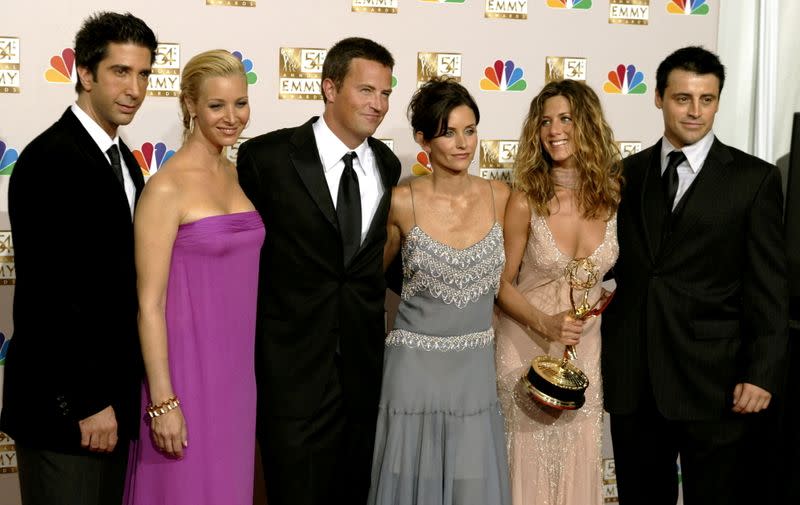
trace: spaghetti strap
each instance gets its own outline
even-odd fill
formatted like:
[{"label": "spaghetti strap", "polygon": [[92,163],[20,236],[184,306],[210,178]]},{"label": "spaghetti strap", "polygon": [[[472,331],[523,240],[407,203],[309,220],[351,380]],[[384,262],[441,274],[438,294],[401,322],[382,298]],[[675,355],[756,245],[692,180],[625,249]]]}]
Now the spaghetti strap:
[{"label": "spaghetti strap", "polygon": [[412,184],[410,181],[408,185],[410,191],[412,207],[412,215],[414,223],[414,227],[415,226],[417,225],[416,220],[415,210],[413,193]]},{"label": "spaghetti strap", "polygon": [[[492,207],[493,211],[494,221],[496,222],[497,220],[496,207],[493,189],[491,181],[487,179],[488,184],[489,183],[491,194]],[[412,205],[413,203],[413,197],[412,199]]]}]

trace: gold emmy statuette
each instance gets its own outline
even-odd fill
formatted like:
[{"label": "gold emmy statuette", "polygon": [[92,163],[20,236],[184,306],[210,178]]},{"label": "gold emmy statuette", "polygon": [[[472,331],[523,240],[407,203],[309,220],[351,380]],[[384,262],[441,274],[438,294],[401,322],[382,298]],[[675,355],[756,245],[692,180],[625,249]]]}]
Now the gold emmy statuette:
[{"label": "gold emmy statuette", "polygon": [[[568,345],[561,359],[546,355],[539,356],[533,359],[527,374],[523,378],[524,384],[531,397],[542,404],[561,410],[577,410],[585,403],[585,392],[590,382],[584,372],[570,362],[578,357],[574,346]],[[605,291],[593,305],[588,302],[589,291],[599,282],[599,272],[597,266],[588,258],[571,260],[565,269],[564,275],[570,287],[570,300],[574,317],[580,321],[599,315],[607,306],[613,296],[614,292]],[[575,299],[575,291],[579,291],[580,302],[576,305]]]}]

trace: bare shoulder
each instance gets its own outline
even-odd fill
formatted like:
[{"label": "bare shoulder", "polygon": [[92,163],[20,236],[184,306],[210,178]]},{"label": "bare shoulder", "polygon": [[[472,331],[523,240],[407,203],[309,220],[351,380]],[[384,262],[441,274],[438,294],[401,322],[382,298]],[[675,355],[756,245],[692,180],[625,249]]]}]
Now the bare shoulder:
[{"label": "bare shoulder", "polygon": [[391,206],[393,212],[399,212],[403,214],[406,212],[411,212],[413,205],[412,199],[413,197],[411,188],[409,184],[402,184],[404,185],[395,186],[392,191]]},{"label": "bare shoulder", "polygon": [[151,202],[157,203],[162,203],[166,200],[170,200],[177,198],[180,185],[182,160],[179,157],[176,161],[177,153],[155,173],[148,180],[143,190],[140,204],[147,204]]},{"label": "bare shoulder", "polygon": [[528,197],[524,192],[516,190],[510,190],[510,196],[508,197],[507,208],[507,212],[514,212],[526,215],[530,213],[530,203]]},{"label": "bare shoulder", "polygon": [[390,216],[390,221],[401,229],[405,233],[413,224],[414,219],[413,214],[413,194],[409,183],[393,187],[392,194]]},{"label": "bare shoulder", "polygon": [[496,203],[501,204],[505,206],[510,197],[511,191],[508,185],[504,182],[500,180],[490,180],[490,182]]}]

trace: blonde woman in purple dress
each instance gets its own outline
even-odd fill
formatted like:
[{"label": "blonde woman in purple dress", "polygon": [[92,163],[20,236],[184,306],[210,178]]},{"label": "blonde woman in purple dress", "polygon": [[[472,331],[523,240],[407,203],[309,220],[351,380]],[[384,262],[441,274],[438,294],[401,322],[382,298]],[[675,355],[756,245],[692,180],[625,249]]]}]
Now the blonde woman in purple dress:
[{"label": "blonde woman in purple dress", "polygon": [[234,166],[223,154],[224,148],[234,144],[250,118],[247,84],[242,63],[227,51],[217,50],[199,54],[188,62],[182,74],[181,101],[186,132],[184,145],[147,183],[135,215],[136,259],[140,307],[139,331],[147,378],[142,397],[144,419],[129,471],[126,500],[129,505],[219,505],[252,505],[254,471],[255,411],[254,338],[259,252],[265,233],[259,215],[240,188]]}]

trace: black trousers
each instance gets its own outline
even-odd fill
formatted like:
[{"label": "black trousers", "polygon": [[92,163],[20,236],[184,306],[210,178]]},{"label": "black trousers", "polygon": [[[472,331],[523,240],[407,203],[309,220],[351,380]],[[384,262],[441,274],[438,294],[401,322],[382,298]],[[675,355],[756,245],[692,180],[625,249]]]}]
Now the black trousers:
[{"label": "black trousers", "polygon": [[129,442],[120,440],[114,452],[107,454],[92,453],[88,451],[84,454],[69,454],[28,447],[17,443],[16,448],[22,505],[118,505],[122,503],[128,456]]},{"label": "black trousers", "polygon": [[365,504],[369,489],[377,413],[377,404],[374,415],[366,414],[359,415],[348,412],[343,401],[337,366],[337,371],[329,380],[323,399],[314,415],[308,418],[285,418],[274,416],[259,420],[258,434],[268,501],[269,505],[318,505],[330,503]]},{"label": "black trousers", "polygon": [[[677,502],[678,486],[682,484],[684,505],[727,505],[763,503],[764,492],[774,484],[775,469],[765,465],[773,448],[766,446],[763,432],[755,438],[756,431],[766,429],[771,419],[766,415],[738,415],[732,413],[723,419],[703,421],[669,421],[659,412],[651,395],[647,396],[636,412],[628,415],[611,414],[611,430],[620,505],[673,505]],[[676,458],[680,458],[682,483],[678,479]]]}]

